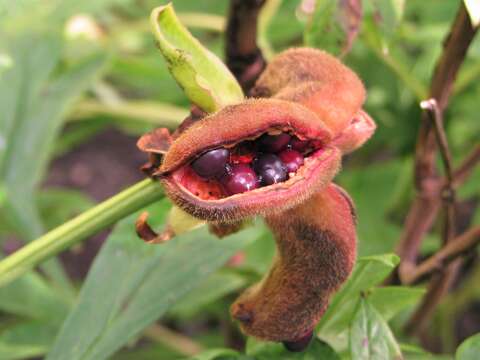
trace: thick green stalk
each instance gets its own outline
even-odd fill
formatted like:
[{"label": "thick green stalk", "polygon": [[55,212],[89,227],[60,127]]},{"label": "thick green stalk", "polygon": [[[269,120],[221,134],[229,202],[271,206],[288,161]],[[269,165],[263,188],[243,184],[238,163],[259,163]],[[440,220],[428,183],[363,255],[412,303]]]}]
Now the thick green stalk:
[{"label": "thick green stalk", "polygon": [[46,259],[51,257],[96,233],[135,211],[163,197],[163,192],[160,183],[147,179],[132,186],[83,213],[28,244],[13,254],[0,261],[0,285],[3,285],[17,278]]}]

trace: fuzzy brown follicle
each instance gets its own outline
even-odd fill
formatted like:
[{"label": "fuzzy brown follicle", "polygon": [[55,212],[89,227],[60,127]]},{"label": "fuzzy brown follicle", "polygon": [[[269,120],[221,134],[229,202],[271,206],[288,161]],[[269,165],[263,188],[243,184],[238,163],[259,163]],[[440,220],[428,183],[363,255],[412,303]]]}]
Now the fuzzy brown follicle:
[{"label": "fuzzy brown follicle", "polygon": [[293,341],[300,338],[313,329],[327,307],[331,296],[347,278],[353,267],[356,254],[356,236],[352,202],[342,189],[332,184],[302,204],[284,212],[267,216],[266,221],[274,234],[277,243],[278,253],[269,273],[261,282],[246,290],[231,307],[232,316],[239,321],[244,332],[261,339],[273,341]]}]

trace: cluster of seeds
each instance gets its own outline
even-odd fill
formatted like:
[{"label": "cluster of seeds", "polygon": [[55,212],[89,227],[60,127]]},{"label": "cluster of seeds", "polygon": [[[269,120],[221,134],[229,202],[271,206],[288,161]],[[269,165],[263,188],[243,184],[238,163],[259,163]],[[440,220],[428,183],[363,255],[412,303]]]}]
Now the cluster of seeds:
[{"label": "cluster of seeds", "polygon": [[207,151],[192,162],[191,167],[195,173],[204,179],[220,183],[226,194],[231,195],[246,192],[263,186],[267,186],[285,181],[303,165],[306,152],[310,150],[310,142],[301,140],[286,133],[275,135],[265,134],[253,141],[245,141],[230,149],[220,148]]}]

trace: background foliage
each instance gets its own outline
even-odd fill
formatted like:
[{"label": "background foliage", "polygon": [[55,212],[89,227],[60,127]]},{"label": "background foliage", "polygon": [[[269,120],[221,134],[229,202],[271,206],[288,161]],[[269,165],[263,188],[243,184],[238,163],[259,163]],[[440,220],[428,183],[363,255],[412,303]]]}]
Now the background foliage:
[{"label": "background foliage", "polygon": [[[119,222],[96,253],[105,236],[94,238],[0,289],[0,359],[20,359],[44,356],[48,359],[170,359],[193,356],[197,359],[334,359],[343,358],[376,359],[393,358],[401,353],[407,358],[451,358],[456,350],[458,359],[473,359],[478,353],[480,339],[478,335],[458,344],[480,330],[480,293],[475,287],[480,278],[477,253],[471,253],[460,281],[439,308],[424,339],[410,338],[403,333],[404,323],[425,291],[421,288],[379,286],[399,261],[392,253],[400,235],[404,214],[413,195],[412,158],[420,116],[419,101],[425,98],[431,73],[459,1],[432,1],[366,0],[358,35],[344,61],[359,73],[369,91],[366,108],[379,125],[373,140],[345,161],[344,169],[337,181],[350,192],[357,206],[360,259],[349,282],[339,291],[318,327],[319,337],[304,354],[286,354],[281,345],[245,340],[228,316],[228,306],[238,292],[265,274],[274,252],[273,239],[261,223],[219,242],[203,228],[181,236],[164,246],[145,246],[133,233],[134,214]],[[142,177],[137,169],[144,159],[134,148],[135,137],[159,125],[174,128],[188,113],[188,100],[173,80],[154,44],[148,21],[150,10],[164,2],[156,0],[48,0],[0,0],[0,242],[6,254]],[[340,53],[339,39],[343,39],[342,29],[335,24],[336,1],[318,1],[314,11],[306,11],[299,1],[274,1],[278,8],[261,29],[261,44],[265,54],[304,44]],[[446,117],[447,133],[455,160],[461,159],[479,140],[478,101],[480,94],[480,41],[477,37],[460,72]],[[180,19],[204,45],[221,57],[224,47],[223,30],[229,3],[223,0],[197,1],[173,1]],[[480,195],[480,173],[478,169],[458,196],[473,205]],[[156,225],[161,226],[170,206],[165,199],[149,207]],[[426,256],[439,247],[439,235],[432,231],[421,252]],[[480,210],[471,212],[472,223],[480,224]]]}]

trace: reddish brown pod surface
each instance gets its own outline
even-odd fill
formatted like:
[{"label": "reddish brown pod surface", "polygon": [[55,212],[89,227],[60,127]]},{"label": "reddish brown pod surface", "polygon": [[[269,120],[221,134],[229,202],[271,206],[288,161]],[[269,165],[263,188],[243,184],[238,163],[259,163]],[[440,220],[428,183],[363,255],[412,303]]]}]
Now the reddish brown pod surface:
[{"label": "reddish brown pod surface", "polygon": [[[357,75],[333,56],[323,51],[307,48],[298,48],[288,50],[276,56],[259,78],[255,86],[251,91],[252,96],[265,96],[297,102],[311,109],[332,132],[333,138],[349,138],[348,144],[344,139],[345,150],[351,151],[360,146],[372,135],[375,129],[375,123],[367,116],[360,116],[365,113],[361,110],[366,95],[364,87]],[[363,132],[362,136],[351,135],[351,132]],[[356,129],[351,128],[352,122],[356,122]]]},{"label": "reddish brown pod surface", "polygon": [[317,50],[301,48],[286,51],[273,59],[257,82],[250,95],[254,98],[224,108],[215,113],[186,121],[172,137],[161,128],[145,135],[138,142],[140,149],[150,154],[150,162],[143,168],[147,173],[163,183],[166,193],[176,205],[195,217],[210,222],[210,229],[221,236],[238,230],[242,221],[256,215],[264,216],[276,239],[278,252],[271,269],[262,281],[244,292],[231,308],[232,316],[239,321],[245,334],[263,339],[284,342],[288,350],[297,351],[307,346],[315,325],[327,308],[330,297],[348,277],[355,261],[356,243],[353,204],[345,192],[331,182],[340,167],[341,155],[359,148],[375,131],[375,123],[362,108],[366,92],[357,75],[331,55]]},{"label": "reddish brown pod surface", "polygon": [[232,316],[240,321],[242,329],[248,334],[263,339],[277,341],[292,341],[302,338],[304,334],[311,332],[326,309],[331,295],[347,278],[354,264],[356,252],[356,241],[355,222],[352,202],[343,190],[331,183],[325,190],[314,195],[307,201],[282,213],[266,216],[267,224],[271,227],[276,238],[278,251],[271,270],[263,280],[245,291],[231,307]]}]

